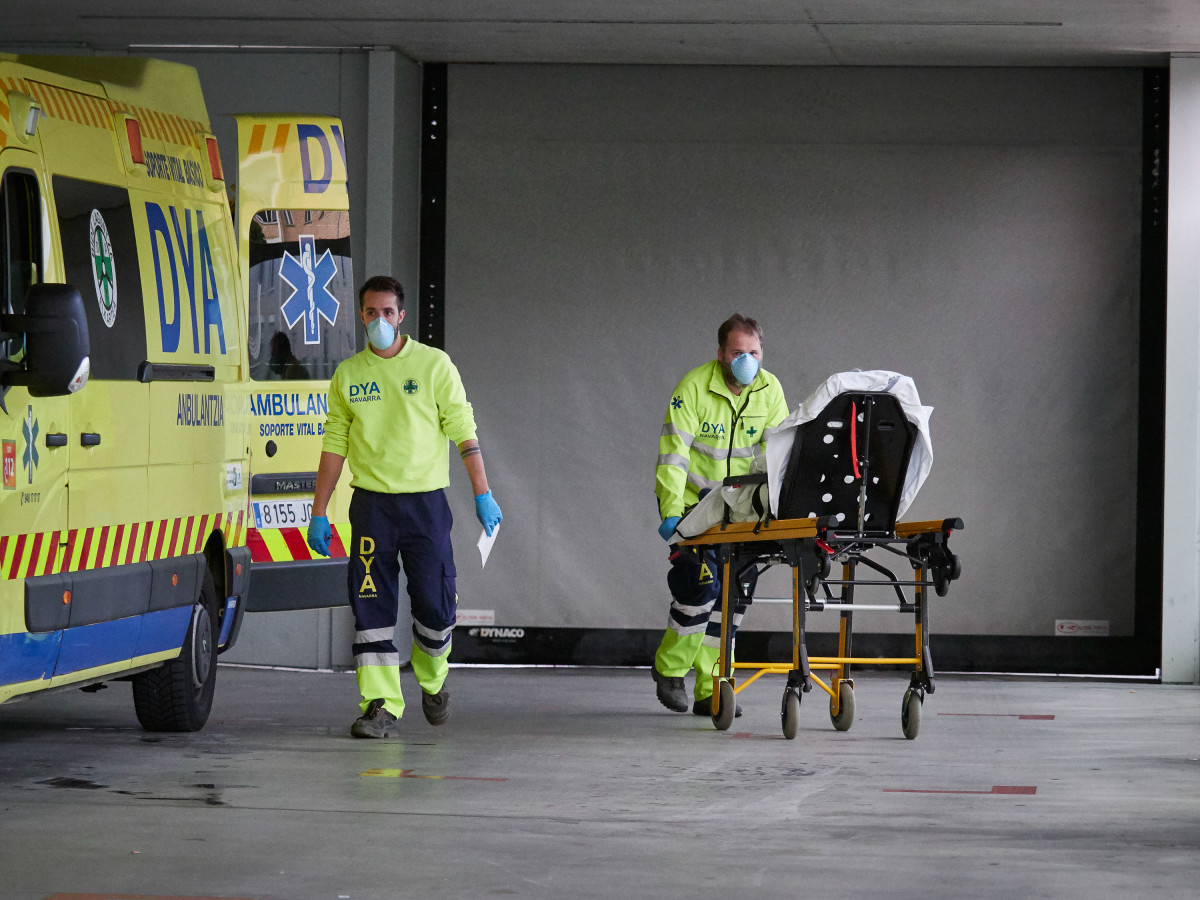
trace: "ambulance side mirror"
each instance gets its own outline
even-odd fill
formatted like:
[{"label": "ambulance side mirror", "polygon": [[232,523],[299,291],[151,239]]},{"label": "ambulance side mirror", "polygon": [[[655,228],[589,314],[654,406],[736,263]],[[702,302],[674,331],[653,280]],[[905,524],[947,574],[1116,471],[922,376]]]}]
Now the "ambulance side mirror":
[{"label": "ambulance side mirror", "polygon": [[27,386],[31,396],[59,396],[76,392],[86,384],[90,371],[90,341],[85,308],[79,292],[73,286],[61,284],[37,284],[28,289],[24,314],[0,314],[0,331],[8,340],[24,338],[24,358],[0,363],[0,384]]}]

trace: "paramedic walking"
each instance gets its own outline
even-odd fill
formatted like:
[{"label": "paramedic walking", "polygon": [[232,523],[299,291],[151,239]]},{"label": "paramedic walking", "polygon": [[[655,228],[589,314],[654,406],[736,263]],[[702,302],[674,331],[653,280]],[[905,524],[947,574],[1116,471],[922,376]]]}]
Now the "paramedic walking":
[{"label": "paramedic walking", "polygon": [[350,734],[361,739],[386,737],[404,711],[397,648],[393,642],[398,610],[399,555],[406,576],[413,621],[412,668],[422,691],[422,711],[430,724],[441,725],[449,716],[449,695],[444,687],[457,602],[451,538],[451,513],[443,490],[449,485],[448,440],[456,444],[471,482],[478,519],[490,536],[503,517],[488,487],[472,410],[456,368],[443,351],[421,344],[397,331],[404,317],[402,286],[388,275],[370,278],[359,291],[360,317],[367,331],[369,346],[338,365],[330,382],[327,417],[307,540],[312,550],[328,557],[331,537],[326,508],[345,461],[349,461],[353,491],[349,512],[352,544],[348,563],[349,602],[355,617],[354,652],[362,715],[353,723]]},{"label": "paramedic walking", "polygon": [[[718,358],[688,372],[673,391],[661,433],[656,471],[656,493],[661,521],[658,534],[671,545],[668,583],[672,596],[667,629],[656,652],[652,670],[659,702],[673,711],[686,712],[689,706],[683,678],[693,667],[696,672],[692,713],[711,716],[714,668],[719,656],[720,622],[711,614],[722,589],[714,552],[676,546],[675,526],[705,490],[718,489],[726,476],[747,474],[757,445],[763,444],[765,430],[780,423],[788,413],[779,379],[762,369],[762,332],[756,320],[735,313],[718,328]],[[739,606],[730,625],[736,628],[745,604]]]}]

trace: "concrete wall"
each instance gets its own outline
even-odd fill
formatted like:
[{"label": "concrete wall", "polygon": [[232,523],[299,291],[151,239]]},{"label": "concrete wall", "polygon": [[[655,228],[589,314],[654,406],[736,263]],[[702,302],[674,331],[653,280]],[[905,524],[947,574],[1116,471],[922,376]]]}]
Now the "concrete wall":
[{"label": "concrete wall", "polygon": [[1163,633],[1163,678],[1169,682],[1200,683],[1200,481],[1197,470],[1200,463],[1200,236],[1200,58],[1178,58],[1171,62],[1168,231],[1168,308],[1164,544]]}]

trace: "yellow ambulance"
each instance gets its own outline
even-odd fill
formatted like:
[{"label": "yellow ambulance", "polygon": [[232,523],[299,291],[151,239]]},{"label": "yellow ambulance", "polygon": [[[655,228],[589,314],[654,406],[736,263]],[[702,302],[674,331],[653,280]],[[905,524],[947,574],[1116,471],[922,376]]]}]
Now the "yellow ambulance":
[{"label": "yellow ambulance", "polygon": [[[317,454],[330,364],[305,351],[307,338],[337,325],[355,343],[346,195],[345,146],[337,119],[322,117],[241,117],[242,209],[252,200],[239,246],[216,142],[194,70],[178,64],[133,58],[46,58],[0,55],[0,450],[0,703],[41,691],[130,679],[138,719],[147,730],[190,731],[204,726],[213,700],[217,654],[234,644],[248,598],[252,533],[285,517],[305,518],[281,467],[311,469]],[[309,439],[307,450],[263,430],[267,420]],[[251,505],[252,461],[269,478]],[[276,334],[301,336],[286,355]]]}]

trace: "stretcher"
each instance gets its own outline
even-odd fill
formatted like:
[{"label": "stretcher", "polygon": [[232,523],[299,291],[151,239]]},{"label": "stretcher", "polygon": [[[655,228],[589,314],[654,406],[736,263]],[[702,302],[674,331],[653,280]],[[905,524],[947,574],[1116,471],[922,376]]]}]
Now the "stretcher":
[{"label": "stretcher", "polygon": [[[786,460],[767,472],[728,478],[722,490],[760,495],[749,507],[757,511],[749,521],[734,521],[727,507],[721,522],[679,544],[714,552],[721,575],[720,650],[714,678],[712,721],[718,730],[728,730],[736,713],[735,695],[766,674],[786,674],[781,706],[782,732],[787,740],[796,737],[801,697],[816,685],[829,695],[829,712],[835,730],[849,730],[856,712],[852,666],[911,666],[911,676],[901,704],[901,729],[908,740],[917,738],[925,695],[936,690],[929,646],[929,600],[932,593],[943,597],[962,572],[958,557],[948,548],[952,532],[964,528],[961,518],[897,523],[897,517],[915,492],[912,466],[924,423],[887,390],[846,390],[839,393],[809,420],[796,425]],[[768,567],[787,564],[792,570],[792,659],[787,662],[734,662],[734,608],[743,609],[753,601],[747,589]],[[913,655],[887,658],[857,657],[852,653],[855,614],[892,613],[913,618]],[[840,612],[837,656],[809,657],[806,644],[806,613],[825,610]],[[862,603],[862,594],[871,589],[882,593],[882,602]],[[893,569],[912,569],[911,577],[898,576]],[[761,501],[764,491],[776,500],[772,505]],[[752,673],[741,681],[735,671]],[[840,565],[840,578],[830,575]]]}]

